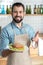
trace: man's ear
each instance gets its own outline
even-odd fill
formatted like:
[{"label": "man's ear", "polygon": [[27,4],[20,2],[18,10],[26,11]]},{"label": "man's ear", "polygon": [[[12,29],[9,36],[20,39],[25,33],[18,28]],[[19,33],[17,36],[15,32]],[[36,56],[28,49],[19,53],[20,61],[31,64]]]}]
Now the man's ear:
[{"label": "man's ear", "polygon": [[24,15],[25,17],[26,13],[24,10]]}]

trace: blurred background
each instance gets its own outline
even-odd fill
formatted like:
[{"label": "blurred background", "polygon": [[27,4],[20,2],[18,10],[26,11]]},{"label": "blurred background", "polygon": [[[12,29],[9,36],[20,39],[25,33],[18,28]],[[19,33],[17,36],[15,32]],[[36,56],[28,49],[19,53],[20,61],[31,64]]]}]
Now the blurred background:
[{"label": "blurred background", "polygon": [[[25,6],[25,10],[26,14],[23,21],[28,24],[32,26],[34,28],[35,32],[39,31],[40,35],[40,36],[43,40],[43,0],[0,0],[0,44],[1,42],[1,29],[11,22],[12,21],[11,10],[12,4],[15,2],[22,2]],[[43,54],[41,57],[39,52],[40,50],[37,49],[39,48],[33,49],[32,45],[31,47],[30,45],[30,56],[32,59],[32,61],[33,65],[43,65]],[[6,65],[7,61],[7,58],[2,58],[0,54],[0,65]],[[42,48],[41,51],[43,52]]]}]

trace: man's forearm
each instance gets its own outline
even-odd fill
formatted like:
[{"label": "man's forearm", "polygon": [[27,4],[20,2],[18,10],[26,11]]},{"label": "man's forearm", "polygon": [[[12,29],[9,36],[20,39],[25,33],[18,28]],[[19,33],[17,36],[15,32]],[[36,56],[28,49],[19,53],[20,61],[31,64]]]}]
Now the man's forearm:
[{"label": "man's forearm", "polygon": [[11,52],[8,48],[7,50],[3,50],[2,52],[2,56],[5,57],[14,52],[12,50]]}]

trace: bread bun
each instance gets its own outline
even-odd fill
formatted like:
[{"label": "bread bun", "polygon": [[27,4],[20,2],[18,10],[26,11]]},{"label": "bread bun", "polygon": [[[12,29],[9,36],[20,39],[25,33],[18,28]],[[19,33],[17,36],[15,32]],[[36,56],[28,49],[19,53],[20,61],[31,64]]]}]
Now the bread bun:
[{"label": "bread bun", "polygon": [[12,45],[12,47],[17,48],[23,48],[25,47],[21,44],[15,44],[17,45]]},{"label": "bread bun", "polygon": [[18,52],[24,51],[24,46],[21,44],[13,44],[15,45],[11,44],[9,46],[10,50],[15,51],[20,51]]}]

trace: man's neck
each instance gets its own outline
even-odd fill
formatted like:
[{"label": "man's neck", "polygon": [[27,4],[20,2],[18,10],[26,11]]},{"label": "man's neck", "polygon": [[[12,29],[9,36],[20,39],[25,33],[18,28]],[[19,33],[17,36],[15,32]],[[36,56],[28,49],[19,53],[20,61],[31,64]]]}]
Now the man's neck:
[{"label": "man's neck", "polygon": [[18,23],[15,23],[18,28],[21,28],[22,26],[22,22]]}]

